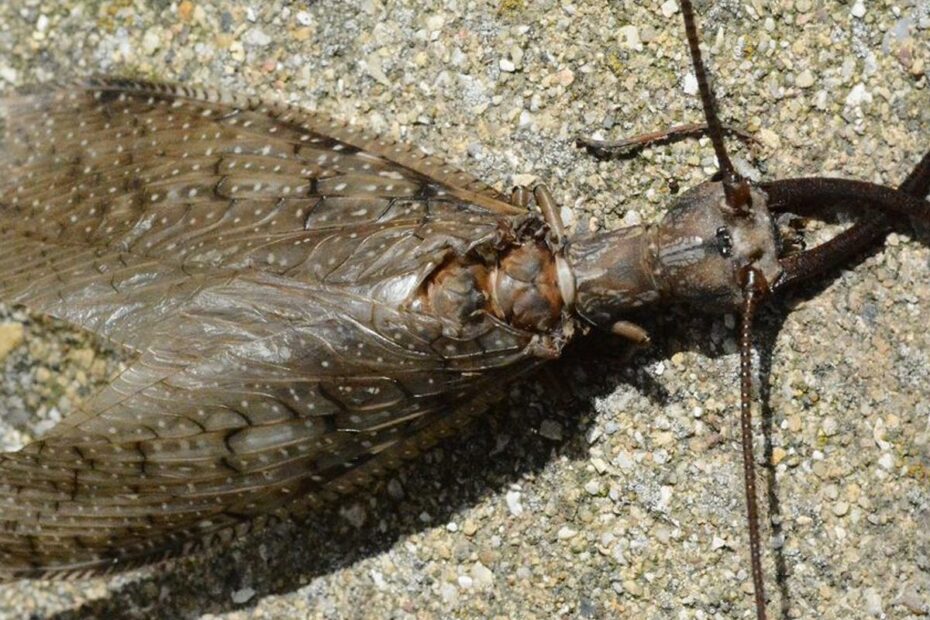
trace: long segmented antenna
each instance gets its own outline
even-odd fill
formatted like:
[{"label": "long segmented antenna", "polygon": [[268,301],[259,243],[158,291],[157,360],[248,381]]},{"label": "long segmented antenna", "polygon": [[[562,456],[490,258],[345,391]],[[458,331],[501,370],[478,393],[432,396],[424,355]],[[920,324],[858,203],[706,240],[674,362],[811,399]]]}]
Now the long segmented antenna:
[{"label": "long segmented antenna", "polygon": [[723,129],[716,111],[715,98],[709,84],[700,49],[698,33],[691,0],[681,0],[680,2],[685,24],[686,33],[693,66],[698,85],[709,135],[711,139],[722,175],[727,204],[737,212],[747,212],[751,197],[748,183],[736,172],[725,146]]},{"label": "long segmented antenna", "polygon": [[749,267],[742,272],[744,298],[740,336],[740,379],[741,413],[740,418],[742,453],[746,502],[750,544],[750,553],[757,620],[766,620],[764,582],[764,578],[761,562],[761,545],[753,452],[752,417],[751,411],[752,401],[752,325],[759,299],[769,289],[761,272],[755,268]]},{"label": "long segmented antenna", "polygon": [[[741,439],[748,526],[750,542],[750,555],[757,620],[766,620],[764,581],[761,562],[761,546],[753,451],[751,415],[752,395],[752,323],[759,299],[769,288],[762,273],[751,266],[745,266],[740,275],[744,295],[743,316],[740,335],[741,367],[740,373],[741,385]],[[697,28],[691,0],[680,0],[692,62],[700,93],[705,117],[720,169],[727,203],[736,213],[748,214],[751,200],[749,183],[736,173],[725,146],[722,127],[716,112],[715,99],[709,85],[700,50]]]}]

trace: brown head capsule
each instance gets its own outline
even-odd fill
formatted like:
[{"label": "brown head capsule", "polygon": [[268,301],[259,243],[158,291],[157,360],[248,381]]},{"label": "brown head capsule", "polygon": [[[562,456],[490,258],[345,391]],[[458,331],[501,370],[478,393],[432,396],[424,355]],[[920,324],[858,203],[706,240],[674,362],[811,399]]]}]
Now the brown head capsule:
[{"label": "brown head capsule", "polygon": [[604,233],[588,239],[577,239],[569,250],[578,288],[577,299],[578,314],[597,325],[607,328],[633,310],[652,304],[686,303],[695,309],[714,312],[739,308],[742,301],[742,290],[738,274],[745,265],[753,265],[773,281],[781,275],[775,235],[765,193],[752,188],[751,202],[745,213],[736,213],[727,205],[724,187],[720,181],[701,185],[679,196],[660,223],[653,227],[639,227]]}]

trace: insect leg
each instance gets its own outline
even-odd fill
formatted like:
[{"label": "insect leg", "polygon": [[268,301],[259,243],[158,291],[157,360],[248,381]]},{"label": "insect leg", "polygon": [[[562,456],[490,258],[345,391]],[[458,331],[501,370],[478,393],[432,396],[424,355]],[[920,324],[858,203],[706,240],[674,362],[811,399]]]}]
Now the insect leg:
[{"label": "insect leg", "polygon": [[565,232],[564,225],[556,203],[548,187],[542,183],[534,187],[533,193],[535,201],[541,212],[550,230],[550,241],[555,252],[556,277],[560,294],[567,309],[573,309],[576,297],[575,276],[564,254],[565,246]]},{"label": "insect leg", "polygon": [[643,347],[649,346],[651,339],[647,331],[640,326],[628,321],[617,321],[611,328],[612,333],[629,341],[636,346]]},{"label": "insect leg", "polygon": [[925,197],[930,190],[930,152],[928,152],[911,172],[898,189],[918,197]]},{"label": "insect leg", "polygon": [[530,203],[531,191],[525,186],[517,186],[512,189],[510,200],[511,204],[522,209],[527,209]]},{"label": "insect leg", "polygon": [[[593,156],[604,159],[628,157],[649,146],[660,144],[666,144],[686,138],[706,135],[711,130],[706,123],[692,123],[674,126],[668,129],[636,135],[616,141],[597,140],[592,138],[581,137],[576,139],[576,146],[587,149]],[[724,133],[731,134],[749,146],[758,144],[757,140],[750,134],[743,130],[723,124],[722,129]]]},{"label": "insect leg", "polygon": [[543,184],[539,184],[534,188],[533,192],[536,203],[539,208],[557,243],[561,244],[565,237],[564,226],[555,201],[550,191],[547,186]]},{"label": "insect leg", "polygon": [[512,191],[510,201],[512,205],[522,208],[528,208],[532,196],[544,219],[550,228],[557,242],[561,243],[565,236],[564,225],[559,214],[555,200],[547,186],[543,184],[537,184],[531,192],[526,186],[516,186]]}]

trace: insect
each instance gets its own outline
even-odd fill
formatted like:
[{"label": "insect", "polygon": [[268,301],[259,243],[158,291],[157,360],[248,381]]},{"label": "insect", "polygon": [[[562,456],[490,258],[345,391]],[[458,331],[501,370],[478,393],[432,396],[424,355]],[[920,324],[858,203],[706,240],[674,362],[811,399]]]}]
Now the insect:
[{"label": "insect", "polygon": [[[560,295],[561,293],[563,296],[563,298],[568,296],[571,294],[564,291],[560,291]],[[156,204],[161,197],[162,196],[158,196],[158,198],[155,198],[154,201]],[[192,190],[197,188],[188,188],[187,192],[194,191]],[[259,190],[254,188],[254,185],[253,187],[253,191],[261,191]],[[150,194],[149,198],[153,198],[155,196],[151,196]],[[721,240],[721,244],[723,244],[723,240]],[[194,197],[196,197],[195,195]],[[530,232],[532,232],[531,230]],[[109,430],[108,428],[107,430]],[[725,239],[725,236],[724,237]]]}]

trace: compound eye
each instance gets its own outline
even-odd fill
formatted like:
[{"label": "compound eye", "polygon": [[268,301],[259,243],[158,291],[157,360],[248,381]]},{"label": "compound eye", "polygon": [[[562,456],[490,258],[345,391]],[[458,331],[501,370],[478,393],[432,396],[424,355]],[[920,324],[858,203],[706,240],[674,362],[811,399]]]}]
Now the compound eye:
[{"label": "compound eye", "polygon": [[730,232],[727,228],[722,226],[716,230],[716,246],[722,257],[729,258],[732,254],[733,241]]}]

